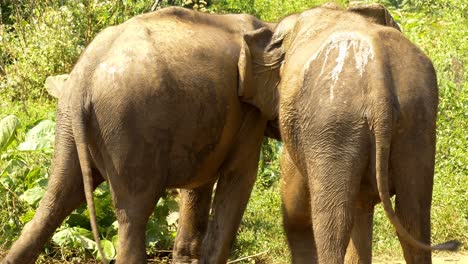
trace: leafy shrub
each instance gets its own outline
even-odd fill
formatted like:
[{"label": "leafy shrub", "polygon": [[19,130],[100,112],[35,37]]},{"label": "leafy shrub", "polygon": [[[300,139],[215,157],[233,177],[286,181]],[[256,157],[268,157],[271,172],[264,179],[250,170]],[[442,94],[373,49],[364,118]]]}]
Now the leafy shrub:
[{"label": "leafy shrub", "polygon": [[343,0],[328,1],[324,0],[252,0],[245,0],[241,1],[231,0],[220,0],[218,1],[214,1],[210,9],[219,13],[245,13],[257,16],[259,18],[266,21],[277,21],[287,15],[297,12],[328,2],[335,2],[344,6],[347,1]]},{"label": "leafy shrub", "polygon": [[81,51],[80,47],[75,44],[78,42],[78,36],[74,34],[75,30],[72,23],[72,13],[66,8],[55,10],[49,7],[43,7],[35,10],[29,18],[30,22],[26,21],[23,17],[18,14],[12,17],[14,24],[10,25],[2,25],[0,28],[0,33],[2,43],[0,60],[2,67],[3,76],[0,75],[0,90],[3,95],[11,100],[25,100],[29,98],[37,98],[45,96],[45,91],[42,87],[46,76],[58,72],[64,72],[69,70],[74,62],[73,57],[77,57]]},{"label": "leafy shrub", "polygon": [[0,205],[0,245],[9,244],[12,238],[16,237],[23,225],[31,219],[44,192],[47,184],[48,168],[50,164],[50,160],[54,138],[54,124],[53,120],[40,120],[26,127],[30,127],[29,131],[24,135],[17,132],[22,128],[19,120],[16,116],[10,115],[0,120],[0,142],[2,142],[0,149],[0,198],[3,202]]},{"label": "leafy shrub", "polygon": [[280,167],[279,161],[281,153],[282,147],[282,143],[277,141],[273,139],[265,138],[263,142],[262,150],[260,156],[258,175],[257,185],[261,188],[269,188],[273,186],[279,180],[280,176]]},{"label": "leafy shrub", "polygon": [[4,98],[14,101],[47,97],[43,84],[47,76],[69,72],[86,45],[93,39],[96,34],[106,27],[120,23],[135,15],[150,11],[152,1],[101,1],[97,0],[59,1],[46,0],[41,2],[24,0],[2,3],[2,9],[8,10],[1,15],[6,17],[11,24],[4,24],[0,26],[0,70],[0,91]]}]

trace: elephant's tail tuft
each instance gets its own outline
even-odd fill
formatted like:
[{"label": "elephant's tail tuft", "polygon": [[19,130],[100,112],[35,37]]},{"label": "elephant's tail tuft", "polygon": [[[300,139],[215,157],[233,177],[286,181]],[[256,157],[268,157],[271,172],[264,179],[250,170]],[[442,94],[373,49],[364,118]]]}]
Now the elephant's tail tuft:
[{"label": "elephant's tail tuft", "polygon": [[432,247],[433,250],[437,250],[452,251],[457,251],[462,244],[462,243],[457,240],[452,240],[443,243],[437,244],[433,246]]},{"label": "elephant's tail tuft", "polygon": [[92,231],[97,247],[99,253],[102,259],[103,263],[107,264],[108,263],[100,242],[99,234],[97,224],[95,208],[93,197],[93,181],[91,165],[91,156],[88,147],[89,146],[86,133],[86,125],[88,122],[90,104],[85,95],[83,88],[81,92],[80,90],[71,101],[73,102],[70,108],[72,113],[71,120],[74,138],[77,149],[78,157],[83,177],[84,190],[89,212]]}]

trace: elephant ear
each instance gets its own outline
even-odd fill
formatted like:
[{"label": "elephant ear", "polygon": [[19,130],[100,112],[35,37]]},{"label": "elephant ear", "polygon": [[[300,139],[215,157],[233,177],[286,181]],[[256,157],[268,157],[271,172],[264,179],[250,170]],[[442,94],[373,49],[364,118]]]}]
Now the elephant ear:
[{"label": "elephant ear", "polygon": [[280,45],[282,54],[280,56],[286,53],[289,48],[291,44],[293,32],[296,25],[298,21],[300,14],[292,14],[282,19],[277,25],[274,31],[271,42],[268,48],[279,47]]},{"label": "elephant ear", "polygon": [[243,35],[238,64],[239,77],[238,88],[238,95],[247,100],[254,97],[256,93],[255,88],[257,79],[261,78],[256,75],[263,70],[261,69],[272,64],[274,59],[274,54],[268,49],[273,33],[270,29],[264,27],[254,31],[248,32]]},{"label": "elephant ear", "polygon": [[253,92],[253,74],[251,62],[251,56],[249,47],[244,38],[242,41],[241,46],[238,63],[239,80],[238,81],[238,97],[251,97]]},{"label": "elephant ear", "polygon": [[352,12],[357,13],[365,17],[372,22],[383,25],[392,27],[400,31],[401,30],[397,23],[386,8],[380,4],[373,3],[371,4],[360,4],[348,7],[348,11]]}]

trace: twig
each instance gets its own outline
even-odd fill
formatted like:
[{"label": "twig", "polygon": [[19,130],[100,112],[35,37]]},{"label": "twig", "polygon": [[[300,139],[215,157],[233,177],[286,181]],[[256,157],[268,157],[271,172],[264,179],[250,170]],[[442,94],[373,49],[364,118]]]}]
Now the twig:
[{"label": "twig", "polygon": [[161,1],[162,0],[155,0],[155,1],[151,8],[151,11],[155,11],[157,7]]},{"label": "twig", "polygon": [[227,262],[227,264],[235,263],[252,258],[257,257],[261,255],[265,254],[269,252],[269,249],[263,252],[259,253],[249,256],[244,257],[231,261]]},{"label": "twig", "polygon": [[[19,196],[13,191],[4,184],[5,183],[0,182],[0,185],[6,190],[10,193],[18,200],[20,200]],[[3,175],[3,172],[2,173]]]},{"label": "twig", "polygon": [[174,251],[172,250],[153,250],[154,252],[161,253],[171,253]]}]

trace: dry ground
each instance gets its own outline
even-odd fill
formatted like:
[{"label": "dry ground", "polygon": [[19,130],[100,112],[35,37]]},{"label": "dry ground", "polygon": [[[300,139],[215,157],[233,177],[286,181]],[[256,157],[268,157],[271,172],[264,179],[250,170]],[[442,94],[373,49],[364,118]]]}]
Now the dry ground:
[{"label": "dry ground", "polygon": [[[459,253],[445,254],[433,254],[433,264],[468,264],[468,252],[457,252]],[[388,260],[377,258],[377,261],[373,262],[376,264],[405,264],[405,260]]]},{"label": "dry ground", "polygon": [[[459,252],[450,254],[445,253],[433,254],[433,264],[468,264],[468,250],[463,252]],[[101,262],[91,260],[83,261],[65,261],[58,259],[48,259],[45,263],[54,264],[100,264]],[[376,264],[405,264],[405,260],[397,260],[387,259],[384,257],[376,257],[373,263]],[[160,264],[170,263],[170,261],[166,260],[159,261],[154,260],[148,262],[152,264],[156,264],[162,263]],[[247,264],[253,264],[258,262],[252,260],[246,260],[238,263]],[[5,253],[0,251],[0,261],[4,257]],[[269,264],[267,263],[259,262],[263,264]]]}]

